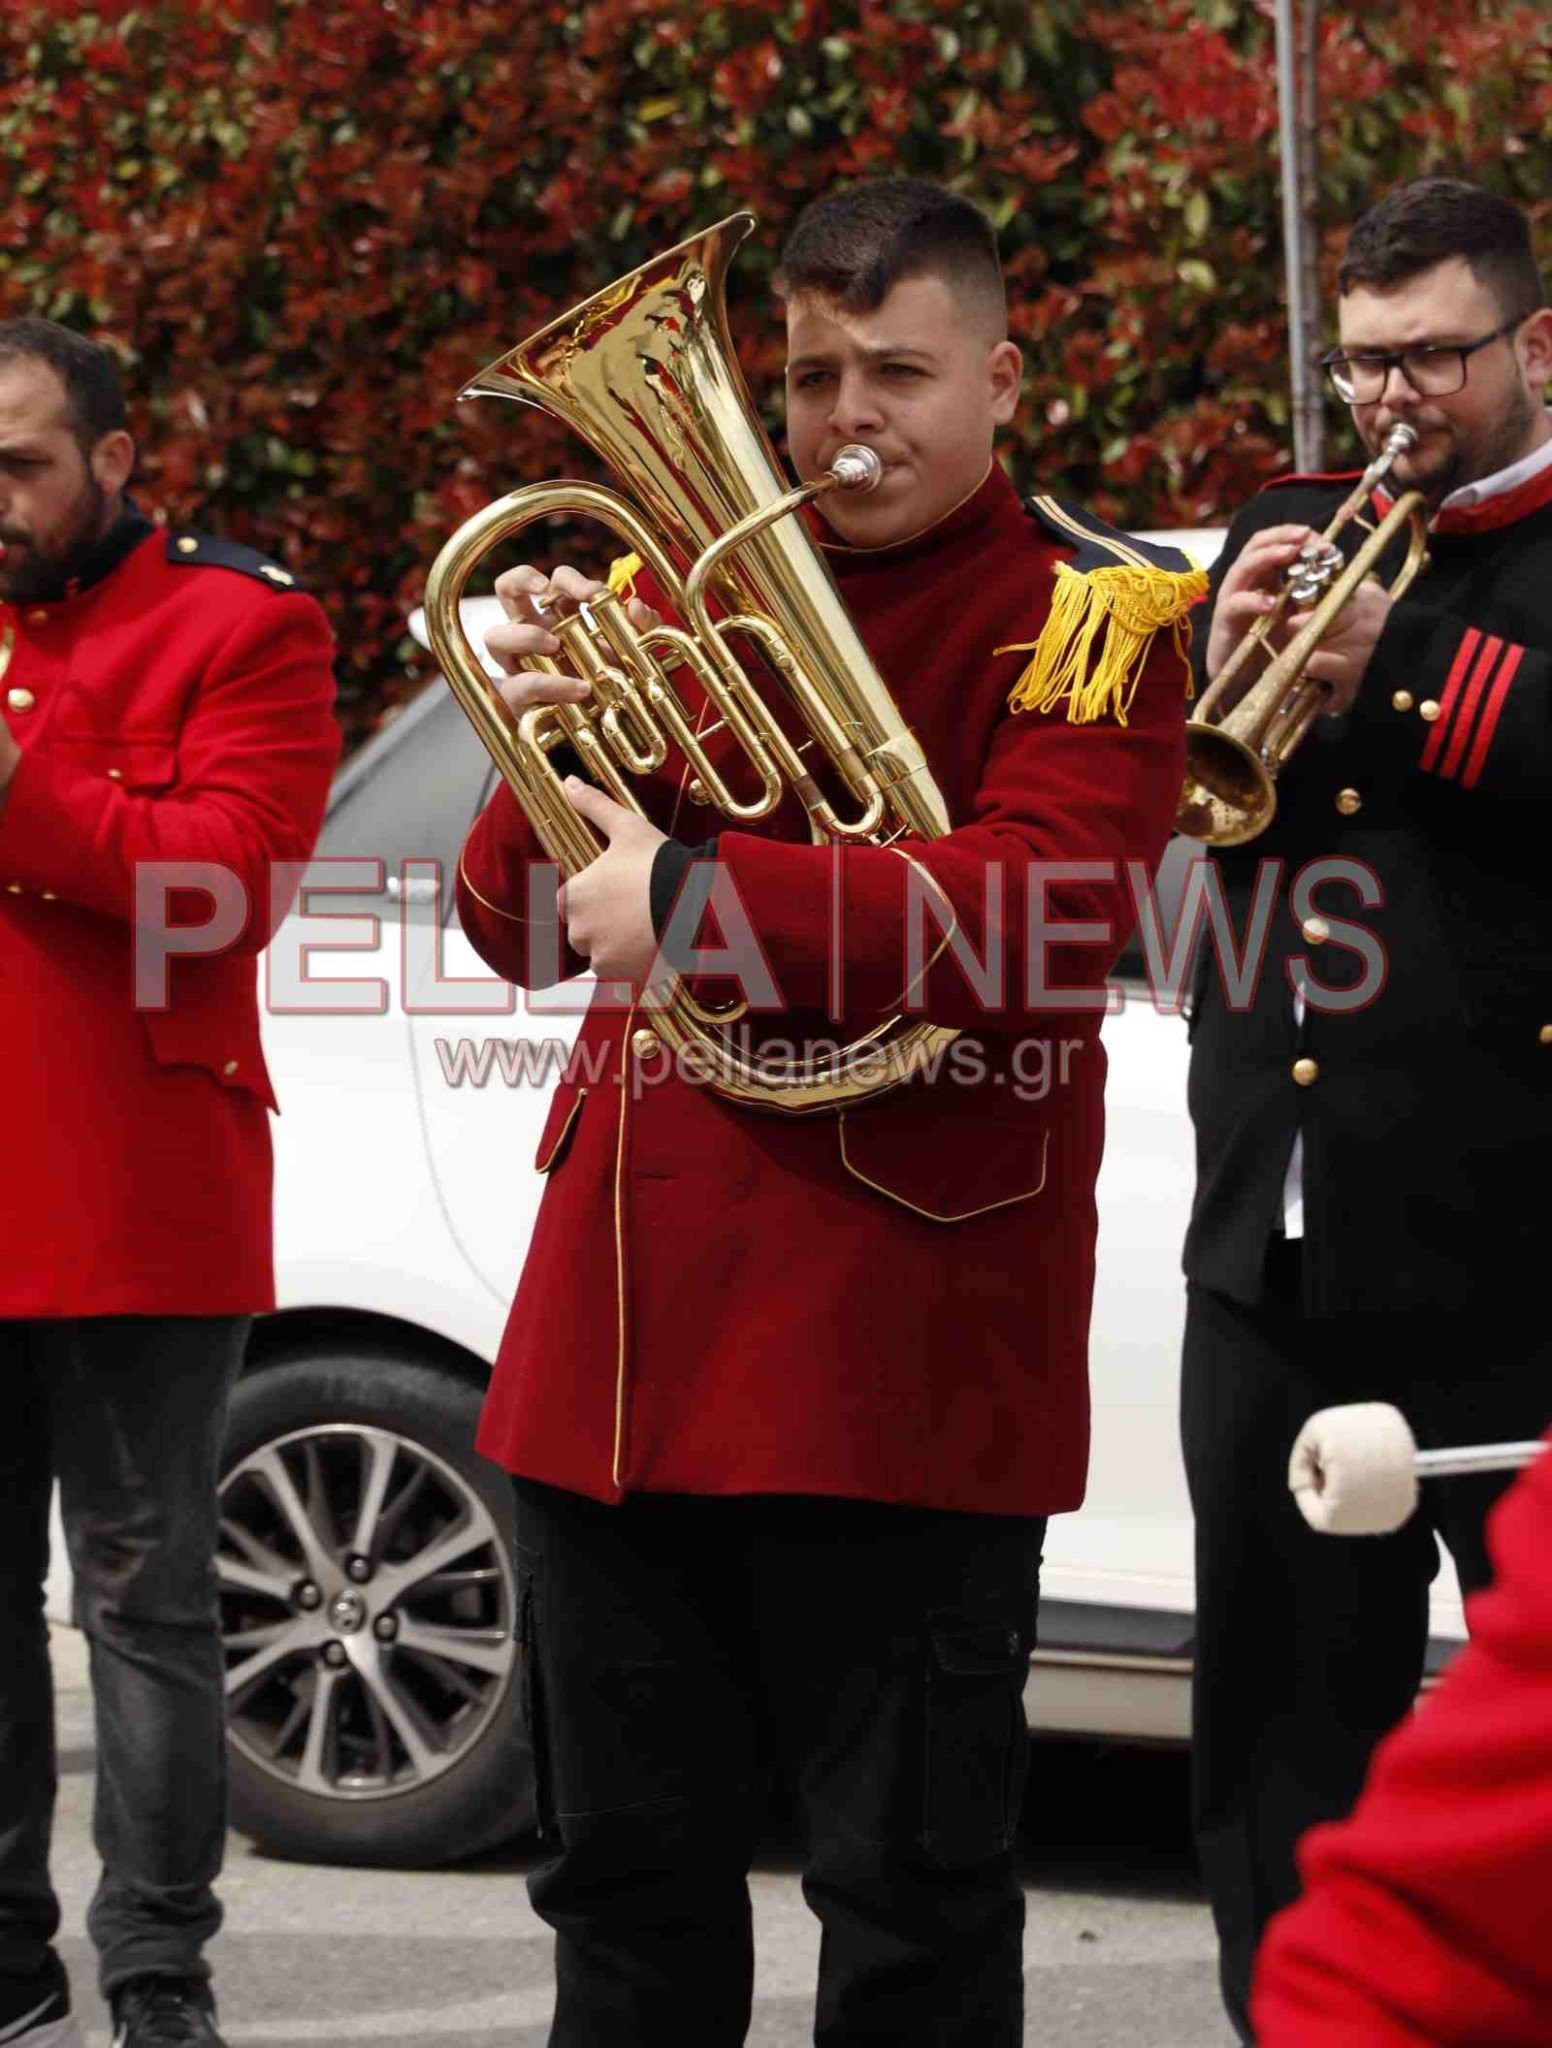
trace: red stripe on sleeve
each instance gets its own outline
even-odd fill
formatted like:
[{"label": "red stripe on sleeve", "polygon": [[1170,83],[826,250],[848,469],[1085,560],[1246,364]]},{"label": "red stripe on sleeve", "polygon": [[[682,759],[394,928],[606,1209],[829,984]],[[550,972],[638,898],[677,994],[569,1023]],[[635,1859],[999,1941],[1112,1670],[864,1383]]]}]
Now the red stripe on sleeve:
[{"label": "red stripe on sleeve", "polygon": [[1460,779],[1463,787],[1471,788],[1475,786],[1489,750],[1504,698],[1521,661],[1524,650],[1520,646],[1511,644],[1499,668],[1489,700],[1484,710],[1466,767]]},{"label": "red stripe on sleeve", "polygon": [[1469,743],[1476,714],[1486,686],[1503,651],[1504,641],[1490,636],[1483,643],[1453,717],[1440,716],[1439,724],[1448,726],[1449,734],[1445,754],[1438,771],[1447,780],[1457,775]]},{"label": "red stripe on sleeve", "polygon": [[1443,745],[1454,701],[1467,668],[1481,638],[1477,628],[1467,628],[1463,635],[1442,694],[1441,715],[1432,728],[1420,764],[1424,770],[1432,770]]}]

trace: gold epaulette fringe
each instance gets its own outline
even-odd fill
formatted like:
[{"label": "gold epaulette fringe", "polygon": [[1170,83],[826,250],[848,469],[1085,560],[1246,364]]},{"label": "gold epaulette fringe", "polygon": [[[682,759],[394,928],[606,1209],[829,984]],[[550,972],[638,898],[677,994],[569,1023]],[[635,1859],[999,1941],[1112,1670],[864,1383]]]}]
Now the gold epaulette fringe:
[{"label": "gold epaulette fringe", "polygon": [[1208,579],[1203,570],[1172,571],[1147,567],[1105,566],[1082,574],[1065,562],[1058,565],[1050,613],[1037,641],[1000,647],[996,653],[1029,651],[1033,657],[1008,696],[1013,710],[1054,711],[1065,699],[1069,723],[1088,723],[1111,715],[1124,726],[1154,634],[1165,625],[1172,629],[1175,648],[1186,670],[1186,690],[1190,692],[1188,611],[1207,593]]},{"label": "gold epaulette fringe", "polygon": [[612,593],[628,601],[635,596],[634,581],[645,565],[641,557],[634,552],[615,559],[610,566],[607,577],[608,586]]}]

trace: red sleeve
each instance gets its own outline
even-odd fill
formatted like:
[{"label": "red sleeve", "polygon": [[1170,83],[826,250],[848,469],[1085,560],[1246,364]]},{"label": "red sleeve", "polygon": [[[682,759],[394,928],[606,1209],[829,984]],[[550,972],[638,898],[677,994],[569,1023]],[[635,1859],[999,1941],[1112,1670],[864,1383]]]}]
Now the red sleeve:
[{"label": "red sleeve", "polygon": [[[854,1016],[898,1011],[903,1007],[938,1024],[960,1029],[1012,1027],[1064,1007],[1044,991],[1074,992],[1092,1009],[1136,920],[1127,863],[1154,870],[1170,838],[1183,780],[1185,705],[1179,656],[1167,631],[1154,640],[1126,721],[1071,723],[1059,712],[1007,712],[996,728],[966,823],[936,841],[904,840],[893,846],[813,847],[723,830],[717,850],[787,1004]],[[951,909],[957,946],[972,953],[978,972],[968,974],[952,945],[940,945]]]},{"label": "red sleeve", "polygon": [[267,596],[240,618],[199,681],[177,738],[177,785],[167,794],[140,794],[42,746],[25,752],[0,803],[0,859],[8,878],[111,917],[132,922],[138,864],[183,862],[220,865],[240,879],[247,892],[250,920],[232,950],[257,954],[267,943],[287,904],[271,902],[271,863],[305,861],[313,850],[341,744],[333,714],[332,637],[321,607],[301,593]]},{"label": "red sleeve", "polygon": [[459,860],[456,899],[460,921],[475,950],[491,969],[516,986],[535,989],[589,971],[589,963],[567,945],[557,911],[558,869],[549,862],[528,819],[504,780],[468,834]]},{"label": "red sleeve", "polygon": [[1544,1454],[1504,1497],[1489,1525],[1496,1584],[1470,1603],[1471,1637],[1432,1699],[1380,1747],[1360,1802],[1347,1822],[1311,1831],[1300,1850],[1304,1897],[1272,1922],[1258,1972],[1252,2012],[1260,2048],[1539,2048],[1552,2041],[1552,1457]]}]

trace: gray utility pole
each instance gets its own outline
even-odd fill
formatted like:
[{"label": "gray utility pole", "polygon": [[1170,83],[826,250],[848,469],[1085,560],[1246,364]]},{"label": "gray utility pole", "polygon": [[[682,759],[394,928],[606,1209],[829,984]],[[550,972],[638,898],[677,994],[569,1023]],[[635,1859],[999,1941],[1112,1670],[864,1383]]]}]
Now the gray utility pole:
[{"label": "gray utility pole", "polygon": [[1320,0],[1276,0],[1275,20],[1286,293],[1288,312],[1291,411],[1296,469],[1317,472],[1324,462],[1324,409],[1319,359],[1322,333],[1319,270],[1318,194],[1318,57]]}]

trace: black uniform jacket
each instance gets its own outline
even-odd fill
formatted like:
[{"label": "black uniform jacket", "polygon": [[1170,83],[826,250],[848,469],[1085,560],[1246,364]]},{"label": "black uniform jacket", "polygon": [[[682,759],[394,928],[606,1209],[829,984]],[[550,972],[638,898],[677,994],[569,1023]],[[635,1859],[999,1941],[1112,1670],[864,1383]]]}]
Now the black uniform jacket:
[{"label": "black uniform jacket", "polygon": [[[1273,909],[1260,971],[1229,988],[1210,943],[1200,952],[1193,990],[1190,1095],[1199,1177],[1184,1259],[1188,1278],[1246,1302],[1257,1299],[1269,1237],[1282,1226],[1283,1183],[1296,1131],[1303,1135],[1305,1305],[1308,1312],[1462,1308],[1492,1292],[1533,1289],[1548,1251],[1552,1141],[1552,475],[1465,515],[1441,514],[1426,569],[1392,611],[1351,714],[1318,722],[1281,776],[1276,817],[1261,838],[1216,856],[1239,940],[1250,930],[1258,876]],[[1206,603],[1252,532],[1288,521],[1323,530],[1354,481],[1292,478],[1267,489],[1234,521]],[[1296,1024],[1292,981],[1305,976],[1305,1021]],[[1199,667],[1209,640],[1205,615],[1194,636]],[[1387,583],[1405,544],[1379,565]]]}]

